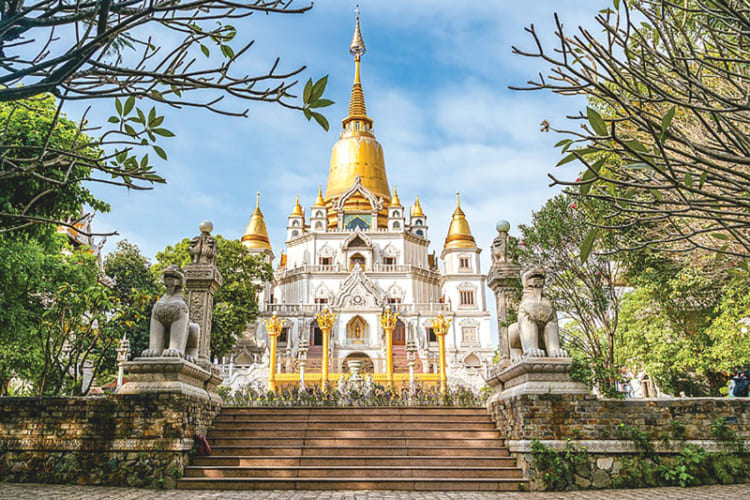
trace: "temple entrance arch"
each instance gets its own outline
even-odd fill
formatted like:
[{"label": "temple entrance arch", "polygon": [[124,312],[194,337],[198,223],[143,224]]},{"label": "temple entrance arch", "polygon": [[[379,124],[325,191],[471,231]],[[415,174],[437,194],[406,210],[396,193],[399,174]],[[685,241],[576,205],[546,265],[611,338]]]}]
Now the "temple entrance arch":
[{"label": "temple entrance arch", "polygon": [[323,345],[323,338],[322,331],[318,325],[317,320],[315,320],[310,324],[309,341],[309,345],[313,346],[314,345]]},{"label": "temple entrance arch", "polygon": [[360,374],[370,374],[374,373],[374,364],[371,358],[367,354],[360,352],[352,353],[346,357],[343,363],[343,372],[348,372],[349,368],[348,367],[347,361],[352,359],[361,360],[363,362]]},{"label": "temple entrance arch", "polygon": [[348,322],[346,329],[346,338],[347,344],[363,344],[367,338],[369,328],[367,323],[361,316],[357,315]]},{"label": "temple entrance arch", "polygon": [[393,345],[405,345],[406,341],[406,327],[404,323],[399,319],[398,319],[395,327],[393,331],[393,335],[392,342]]}]

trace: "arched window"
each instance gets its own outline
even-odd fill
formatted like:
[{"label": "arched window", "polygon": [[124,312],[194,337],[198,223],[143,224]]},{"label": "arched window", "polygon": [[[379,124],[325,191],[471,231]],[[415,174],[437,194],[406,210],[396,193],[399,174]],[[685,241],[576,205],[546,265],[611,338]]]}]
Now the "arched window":
[{"label": "arched window", "polygon": [[317,222],[315,226],[315,229],[318,230],[322,230],[323,228],[323,226],[321,222]]},{"label": "arched window", "polygon": [[393,213],[393,217],[398,218],[400,216],[400,212],[398,211],[394,211]]},{"label": "arched window", "polygon": [[317,211],[315,215],[316,218],[322,218],[323,216],[323,212],[321,211]]},{"label": "arched window", "polygon": [[420,219],[418,219],[415,221],[415,225],[421,226],[423,225],[423,221]]},{"label": "arched window", "polygon": [[420,237],[424,237],[424,233],[423,230],[420,229],[416,231],[416,234],[420,236]]},{"label": "arched window", "polygon": [[317,320],[312,322],[310,326],[310,330],[309,343],[311,345],[322,345],[323,339],[322,331],[318,325]]},{"label": "arched window", "polygon": [[295,220],[291,223],[293,224],[291,225],[296,227],[300,225],[300,224],[299,220]]},{"label": "arched window", "polygon": [[394,222],[393,224],[393,228],[396,229],[400,229],[400,225],[399,222]]},{"label": "arched window", "polygon": [[364,270],[366,261],[365,257],[359,253],[356,253],[351,256],[350,261],[350,270],[352,270],[358,263],[362,270]]},{"label": "arched window", "polygon": [[299,236],[299,231],[295,230],[293,231],[292,232],[292,237],[295,238]]},{"label": "arched window", "polygon": [[406,341],[406,328],[404,323],[399,319],[396,324],[396,325],[393,331],[392,344],[395,345],[405,345]]}]

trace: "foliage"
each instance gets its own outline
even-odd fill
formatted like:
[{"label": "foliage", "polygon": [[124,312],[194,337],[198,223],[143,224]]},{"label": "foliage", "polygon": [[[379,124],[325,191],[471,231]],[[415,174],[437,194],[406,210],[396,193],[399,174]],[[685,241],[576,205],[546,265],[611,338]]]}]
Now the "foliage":
[{"label": "foliage", "polygon": [[234,391],[224,386],[218,388],[218,392],[222,396],[225,406],[251,406],[272,407],[295,406],[353,406],[358,407],[381,406],[451,406],[468,407],[483,406],[489,395],[488,391],[477,392],[462,386],[448,388],[445,394],[441,394],[438,387],[416,383],[414,392],[410,393],[408,388],[393,390],[384,385],[378,384],[358,389],[348,388],[342,392],[330,387],[322,389],[319,385],[309,384],[302,391],[298,385],[281,387],[277,392],[266,391],[259,383],[246,385]]},{"label": "foliage", "polygon": [[[244,331],[248,324],[256,319],[258,314],[257,296],[261,283],[272,279],[272,268],[258,257],[252,255],[239,241],[226,239],[219,235],[216,237],[218,248],[217,266],[223,278],[223,284],[214,297],[214,308],[212,320],[211,347],[211,358],[223,356],[234,347],[238,335]],[[167,266],[174,264],[183,267],[190,262],[189,247],[189,239],[185,239],[173,246],[169,246],[162,252],[157,253],[156,262],[151,271],[158,277]]]},{"label": "foliage", "polygon": [[[604,394],[613,394],[616,370],[614,355],[620,295],[617,285],[617,280],[622,272],[620,262],[599,255],[589,254],[583,257],[578,250],[588,237],[591,219],[598,215],[598,206],[592,203],[585,206],[577,205],[570,196],[562,194],[551,199],[538,211],[533,213],[531,226],[521,225],[522,245],[519,251],[520,262],[526,266],[536,264],[541,265],[548,271],[545,292],[559,312],[567,316],[568,322],[563,324],[562,339],[566,348],[583,354],[589,366],[593,367],[594,382]],[[610,239],[605,235],[590,244],[598,249],[607,249]]]},{"label": "foliage", "polygon": [[[236,102],[270,102],[302,112],[328,131],[328,122],[318,110],[334,103],[323,97],[328,78],[309,79],[299,102],[292,93],[303,68],[278,73],[278,59],[267,72],[251,76],[237,65],[255,41],[242,39],[242,31],[227,23],[258,13],[300,14],[310,9],[312,4],[298,8],[283,0],[256,0],[238,3],[221,0],[197,0],[185,3],[166,0],[120,0],[69,2],[50,0],[27,2],[15,0],[3,2],[0,20],[0,63],[5,71],[0,77],[0,101],[5,111],[0,116],[0,181],[4,185],[22,184],[25,196],[15,196],[12,207],[0,205],[0,232],[18,231],[36,224],[67,223],[66,204],[62,210],[49,210],[59,196],[76,199],[88,197],[82,182],[97,182],[145,190],[165,180],[156,173],[150,152],[166,161],[166,150],[156,141],[173,136],[155,105],[177,108],[196,107],[225,115],[244,116],[249,112]],[[85,115],[81,120],[81,127],[70,127],[60,110],[68,100],[81,100],[93,102],[99,98],[113,102],[115,110],[106,127],[86,125]],[[14,113],[40,105],[50,112],[48,121],[33,129],[36,142],[14,144],[7,132]],[[49,139],[61,123],[72,132],[75,140],[62,146]]]},{"label": "foliage", "polygon": [[589,468],[589,456],[585,448],[578,450],[569,439],[563,449],[557,450],[545,446],[538,440],[533,440],[531,452],[537,473],[541,475],[546,490],[561,491],[575,487],[575,471],[581,467]]},{"label": "foliage", "polygon": [[535,50],[529,52],[514,48],[515,53],[540,59],[550,66],[550,78],[529,82],[527,89],[546,89],[561,95],[586,95],[590,105],[573,118],[583,123],[579,130],[562,130],[546,127],[567,136],[557,144],[565,155],[558,167],[579,160],[584,166],[583,175],[571,182],[551,176],[555,183],[570,187],[570,192],[587,199],[603,201],[607,208],[606,218],[595,221],[600,228],[618,228],[618,250],[649,248],[672,251],[701,249],[742,257],[750,257],[750,224],[748,198],[750,187],[750,72],[746,61],[750,60],[750,10],[745,0],[640,0],[636,2],[613,0],[614,9],[603,9],[596,17],[599,33],[579,27],[576,33],[566,32],[557,18],[555,51],[546,50],[533,26],[527,29],[534,39]]},{"label": "foliage", "polygon": [[[108,205],[96,199],[80,182],[89,178],[92,172],[91,162],[97,162],[103,153],[81,130],[78,124],[59,114],[58,103],[50,94],[14,102],[0,102],[0,124],[4,127],[0,144],[0,182],[3,187],[0,191],[0,234],[11,227],[26,230],[29,234],[39,237],[54,230],[51,226],[37,226],[36,222],[57,220],[64,221],[78,217],[82,206],[86,203],[98,211],[108,211]],[[74,160],[63,161],[59,156],[61,152],[75,156]],[[40,155],[41,150],[49,151],[49,155]]]},{"label": "foliage", "polygon": [[130,340],[131,357],[139,356],[142,351],[148,348],[149,338],[150,313],[159,295],[163,293],[162,286],[151,271],[151,262],[141,254],[139,248],[125,239],[118,243],[115,251],[109,253],[104,262],[104,269],[107,276],[114,280],[113,293],[123,307],[122,315],[118,319],[119,326],[122,332],[120,339],[124,334]]}]

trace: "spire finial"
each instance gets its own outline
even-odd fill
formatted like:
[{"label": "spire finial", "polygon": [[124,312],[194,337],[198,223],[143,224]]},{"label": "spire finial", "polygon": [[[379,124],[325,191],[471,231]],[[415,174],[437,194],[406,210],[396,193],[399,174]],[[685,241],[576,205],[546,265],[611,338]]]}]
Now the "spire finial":
[{"label": "spire finial", "polygon": [[259,208],[260,192],[256,192],[256,208],[260,209]]},{"label": "spire finial", "polygon": [[457,201],[457,208],[460,208],[460,192],[457,191],[456,193]]},{"label": "spire finial", "polygon": [[355,29],[352,41],[350,47],[350,53],[355,57],[355,61],[359,61],[362,54],[366,53],[366,48],[361,35],[359,19],[359,9],[357,5],[356,11],[356,18]]}]

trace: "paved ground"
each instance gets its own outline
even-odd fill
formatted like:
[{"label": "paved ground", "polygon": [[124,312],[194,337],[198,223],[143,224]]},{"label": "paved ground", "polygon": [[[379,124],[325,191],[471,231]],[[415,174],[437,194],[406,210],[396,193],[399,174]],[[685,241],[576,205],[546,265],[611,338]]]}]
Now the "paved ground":
[{"label": "paved ground", "polygon": [[663,488],[628,490],[612,490],[558,493],[496,493],[372,491],[252,491],[246,492],[224,491],[198,491],[194,492],[181,490],[160,491],[110,487],[102,487],[0,483],[0,499],[26,500],[57,499],[85,500],[100,499],[126,500],[137,499],[215,499],[230,500],[239,499],[278,500],[282,499],[305,500],[381,500],[483,500],[498,499],[537,500],[566,499],[587,500],[605,498],[609,500],[650,499],[658,500],[691,499],[732,500],[745,500],[750,498],[750,484],[685,488]]}]

